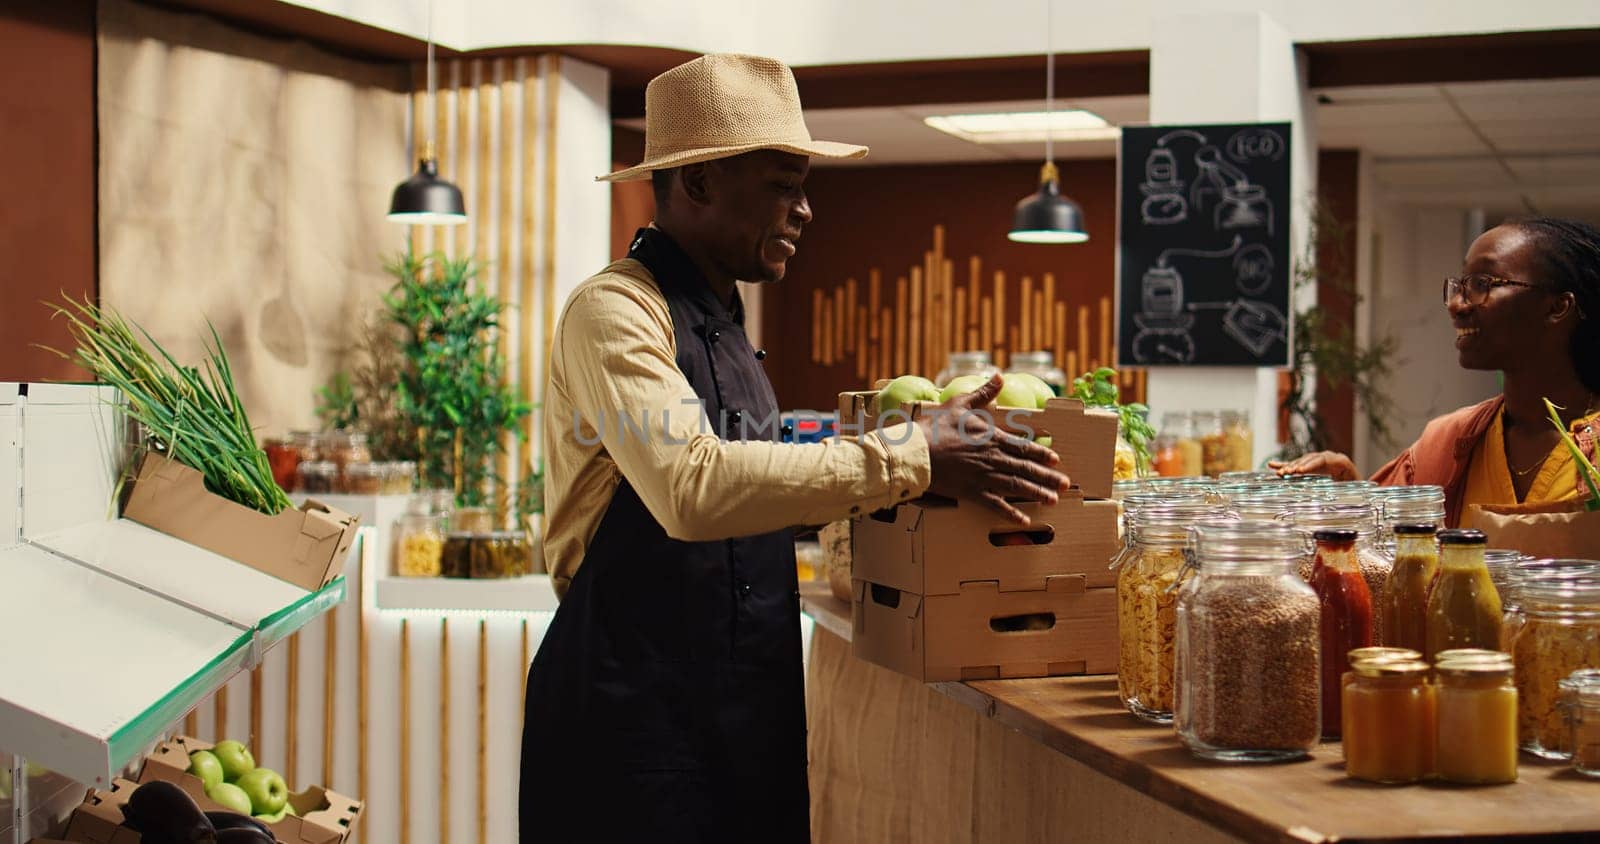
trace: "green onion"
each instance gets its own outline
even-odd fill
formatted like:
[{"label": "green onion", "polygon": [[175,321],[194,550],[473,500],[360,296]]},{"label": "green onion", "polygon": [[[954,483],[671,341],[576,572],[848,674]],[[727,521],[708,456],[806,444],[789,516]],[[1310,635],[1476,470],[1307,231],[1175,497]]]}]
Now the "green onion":
[{"label": "green onion", "polygon": [[211,335],[203,368],[182,365],[145,331],[113,310],[70,299],[55,312],[68,320],[70,332],[79,345],[73,358],[101,382],[119,390],[124,400],[120,407],[125,416],[144,427],[160,452],[202,473],[209,491],[272,516],[294,505],[274,480],[264,451],[259,447],[235,387],[231,367],[217,331],[207,323]]},{"label": "green onion", "polygon": [[1544,401],[1553,424],[1561,435],[1562,441],[1579,465],[1580,469],[1579,474],[1589,488],[1590,497],[1586,503],[1586,509],[1590,511],[1600,510],[1600,487],[1596,483],[1600,478],[1600,471],[1587,459],[1566,427],[1560,419],[1557,408],[1547,397]]}]

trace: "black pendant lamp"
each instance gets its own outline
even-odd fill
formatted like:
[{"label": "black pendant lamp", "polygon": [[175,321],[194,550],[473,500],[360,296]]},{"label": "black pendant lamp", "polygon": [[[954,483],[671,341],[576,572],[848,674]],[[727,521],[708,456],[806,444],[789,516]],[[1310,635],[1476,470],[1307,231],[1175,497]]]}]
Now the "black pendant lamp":
[{"label": "black pendant lamp", "polygon": [[430,114],[427,123],[428,138],[421,147],[417,172],[395,188],[387,217],[390,221],[416,225],[458,225],[468,221],[462,191],[455,185],[439,177],[432,134],[437,124],[434,58],[434,46],[432,40],[433,4],[430,0],[427,51],[428,98]]},{"label": "black pendant lamp", "polygon": [[1058,169],[1054,163],[1050,121],[1053,116],[1054,72],[1053,51],[1050,38],[1052,20],[1051,7],[1054,0],[1046,0],[1047,14],[1047,101],[1045,135],[1046,153],[1038,190],[1017,203],[1008,239],[1015,242],[1051,244],[1083,243],[1090,238],[1084,226],[1082,208],[1060,192]]}]

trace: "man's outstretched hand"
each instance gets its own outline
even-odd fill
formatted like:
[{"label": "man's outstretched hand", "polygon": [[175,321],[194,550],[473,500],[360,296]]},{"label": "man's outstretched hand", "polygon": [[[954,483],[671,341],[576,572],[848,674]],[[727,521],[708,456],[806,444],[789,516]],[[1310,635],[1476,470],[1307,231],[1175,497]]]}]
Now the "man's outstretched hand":
[{"label": "man's outstretched hand", "polygon": [[1050,449],[1000,429],[992,415],[999,412],[989,406],[1001,390],[1002,378],[997,374],[977,390],[957,396],[940,406],[943,411],[917,420],[928,440],[931,471],[929,492],[951,498],[980,500],[1022,525],[1029,525],[1029,518],[1005,499],[1009,498],[1055,503],[1060,492],[1070,486],[1069,477],[1051,468],[1059,463],[1059,457]]}]

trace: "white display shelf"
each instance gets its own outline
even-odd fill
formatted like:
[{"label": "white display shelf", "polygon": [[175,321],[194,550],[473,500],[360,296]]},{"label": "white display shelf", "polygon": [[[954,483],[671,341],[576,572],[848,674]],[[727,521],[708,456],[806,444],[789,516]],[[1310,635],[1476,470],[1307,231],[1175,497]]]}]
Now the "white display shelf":
[{"label": "white display shelf", "polygon": [[553,612],[558,604],[549,575],[530,575],[517,578],[475,580],[453,578],[380,577],[375,580],[374,601],[376,607],[383,610],[450,611]]}]

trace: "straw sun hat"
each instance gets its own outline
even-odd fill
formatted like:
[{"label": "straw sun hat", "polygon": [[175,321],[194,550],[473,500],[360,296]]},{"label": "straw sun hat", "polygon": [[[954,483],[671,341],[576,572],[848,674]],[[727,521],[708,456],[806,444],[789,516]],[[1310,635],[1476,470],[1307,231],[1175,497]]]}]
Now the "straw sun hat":
[{"label": "straw sun hat", "polygon": [[861,158],[869,152],[866,146],[813,140],[805,124],[794,76],[785,64],[769,58],[732,54],[713,54],[697,58],[656,76],[647,86],[644,160],[640,164],[597,178],[601,181],[631,181],[649,178],[651,172],[768,148],[801,155],[835,158]]}]

